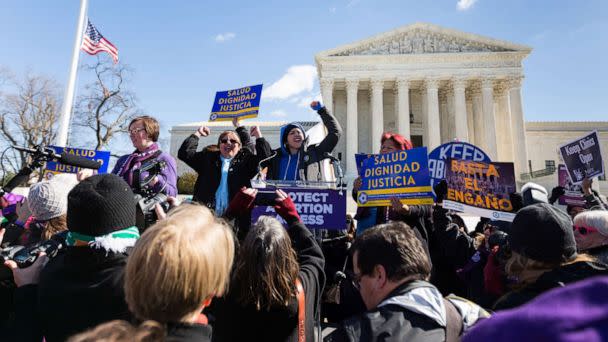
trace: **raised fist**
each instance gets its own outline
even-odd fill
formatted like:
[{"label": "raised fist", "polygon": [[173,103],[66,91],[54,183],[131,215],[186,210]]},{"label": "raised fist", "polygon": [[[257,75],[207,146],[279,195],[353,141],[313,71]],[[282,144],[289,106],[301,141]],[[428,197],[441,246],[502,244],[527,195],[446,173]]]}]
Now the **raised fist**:
[{"label": "raised fist", "polygon": [[202,126],[200,127],[199,127],[196,133],[199,136],[205,137],[209,135],[210,133],[210,129],[206,126]]}]

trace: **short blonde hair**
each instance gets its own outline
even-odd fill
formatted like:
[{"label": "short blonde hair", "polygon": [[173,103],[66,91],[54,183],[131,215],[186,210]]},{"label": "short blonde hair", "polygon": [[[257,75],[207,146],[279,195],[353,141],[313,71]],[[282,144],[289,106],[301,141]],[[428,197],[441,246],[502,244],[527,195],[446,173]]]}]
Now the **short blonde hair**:
[{"label": "short blonde hair", "polygon": [[183,321],[198,310],[205,299],[215,295],[220,295],[226,290],[234,257],[234,237],[231,230],[225,221],[217,218],[204,206],[192,204],[184,204],[172,211],[166,219],[158,222],[145,231],[136,244],[127,262],[125,280],[125,297],[130,310],[139,320],[151,319],[162,323]]}]

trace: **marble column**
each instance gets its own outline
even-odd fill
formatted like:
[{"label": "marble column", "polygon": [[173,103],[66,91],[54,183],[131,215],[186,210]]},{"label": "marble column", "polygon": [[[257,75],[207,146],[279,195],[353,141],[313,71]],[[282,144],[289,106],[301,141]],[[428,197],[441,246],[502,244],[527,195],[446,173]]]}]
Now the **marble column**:
[{"label": "marble column", "polygon": [[514,143],[514,166],[516,179],[520,179],[521,173],[527,172],[527,165],[528,157],[526,147],[526,140],[524,119],[522,103],[521,88],[521,84],[523,77],[519,77],[510,80],[508,85],[509,89],[509,100],[511,115],[512,138]]},{"label": "marble column", "polygon": [[373,79],[370,81],[371,95],[371,108],[372,106],[371,125],[372,153],[378,153],[381,147],[380,140],[382,134],[384,129],[383,114],[383,90],[384,80],[380,79]]},{"label": "marble column", "polygon": [[470,91],[465,90],[466,102],[466,112],[468,132],[468,138],[467,142],[468,142],[475,145],[475,134],[474,127],[475,123],[474,121],[473,104],[472,97],[470,93]]},{"label": "marble column", "polygon": [[489,155],[491,160],[497,160],[498,155],[497,151],[496,132],[495,115],[494,111],[493,84],[494,83],[492,79],[482,79],[481,86],[483,105],[482,103],[483,112],[484,136],[486,148],[485,152]]},{"label": "marble column", "polygon": [[357,97],[358,93],[359,79],[346,79],[347,112],[346,119],[346,175],[352,177],[356,176],[356,166],[355,155],[358,151],[358,112],[357,103],[358,99]]},{"label": "marble column", "polygon": [[323,103],[329,110],[332,114],[334,113],[333,102],[333,97],[334,79],[324,77],[320,79],[320,88],[323,101]]},{"label": "marble column", "polygon": [[426,89],[423,84],[421,89],[419,90],[421,102],[421,108],[422,116],[421,114],[422,122],[422,130],[423,128],[422,140],[423,146],[428,146],[429,141],[427,131],[428,133],[428,121],[427,114],[428,110],[427,101],[427,94]]},{"label": "marble column", "polygon": [[513,161],[513,144],[511,124],[510,109],[508,93],[508,88],[504,81],[496,85],[494,97],[496,98],[496,124],[498,160],[501,161]]},{"label": "marble column", "polygon": [[428,79],[425,81],[426,93],[426,105],[427,109],[425,118],[427,123],[426,127],[427,145],[428,150],[431,151],[441,144],[439,107],[438,96],[439,79]]},{"label": "marble column", "polygon": [[465,93],[466,84],[466,80],[462,79],[454,79],[452,83],[453,87],[454,118],[454,137],[460,141],[468,141],[469,139],[467,111]]},{"label": "marble column", "polygon": [[455,129],[455,111],[454,92],[454,88],[450,85],[447,89],[447,100],[446,98],[448,118],[447,116],[448,124],[447,123],[448,128],[448,132],[446,142],[452,141],[456,138]]},{"label": "marble column", "polygon": [[439,106],[440,128],[440,143],[444,143],[450,140],[449,137],[449,119],[448,106],[447,102],[448,96],[446,89],[440,89],[438,92]]},{"label": "marble column", "polygon": [[411,139],[410,122],[410,115],[409,92],[409,87],[410,83],[408,79],[404,78],[397,78],[396,83],[396,90],[397,94],[396,99],[396,126],[397,132],[407,138],[408,140]]},{"label": "marble column", "polygon": [[483,150],[486,151],[485,137],[483,116],[482,103],[481,89],[478,84],[474,84],[471,88],[472,104],[473,113],[474,131],[474,137],[475,145],[479,147]]}]

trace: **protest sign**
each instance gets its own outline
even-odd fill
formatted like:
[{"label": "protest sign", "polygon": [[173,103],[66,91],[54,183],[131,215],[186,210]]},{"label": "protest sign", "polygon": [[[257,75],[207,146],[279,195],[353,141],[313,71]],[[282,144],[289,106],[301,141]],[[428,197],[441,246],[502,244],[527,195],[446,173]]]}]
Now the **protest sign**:
[{"label": "protest sign", "polygon": [[215,98],[209,121],[230,121],[234,118],[244,119],[257,117],[258,113],[263,84],[258,84],[260,85],[249,86],[237,89],[217,92]]},{"label": "protest sign", "polygon": [[569,177],[573,184],[580,184],[584,178],[591,178],[604,175],[604,168],[597,131],[594,131],[582,137],[574,140],[559,147],[560,154],[565,164]]},{"label": "protest sign", "polygon": [[359,154],[355,154],[356,165],[357,169],[357,175],[358,173],[361,177],[361,169],[364,161],[368,158],[374,155],[372,154],[371,154],[357,153]]},{"label": "protest sign", "polygon": [[492,219],[511,222],[515,216],[509,194],[516,191],[513,163],[491,162],[482,162],[459,160],[449,160],[446,175],[448,191],[443,203],[444,208],[454,210]]},{"label": "protest sign", "polygon": [[469,143],[463,142],[449,142],[439,146],[429,153],[429,157],[428,164],[432,187],[446,177],[446,164],[448,159],[465,160],[488,162],[491,161],[488,155],[478,147]]},{"label": "protest sign", "polygon": [[[330,230],[345,229],[346,223],[346,200],[347,192],[333,189],[287,188],[280,188],[287,193],[293,201],[303,223],[310,229],[326,229]],[[282,219],[271,206],[256,206],[252,212],[252,222],[256,222],[260,215],[265,215],[275,217],[284,223]],[[271,191],[268,187],[263,191]]]},{"label": "protest sign", "polygon": [[398,197],[403,204],[433,204],[428,167],[428,159],[426,146],[413,149],[384,154],[373,155],[369,158],[365,159],[361,168],[362,184],[357,195],[357,204],[362,207],[375,206],[391,206],[391,197]]},{"label": "protest sign", "polygon": [[583,193],[581,185],[577,185],[573,184],[568,175],[568,172],[566,166],[560,163],[558,166],[558,185],[564,188],[565,194],[559,197],[559,204],[563,205],[567,205],[584,206],[586,203],[584,199]]},{"label": "protest sign", "polygon": [[[68,147],[48,146],[53,149],[55,153],[60,154],[64,152],[70,154],[98,162],[102,165],[97,171],[98,174],[107,173],[110,159],[110,151],[100,151],[77,148]],[[53,161],[46,162],[46,173],[76,173],[82,169],[76,166],[68,165]]]}]

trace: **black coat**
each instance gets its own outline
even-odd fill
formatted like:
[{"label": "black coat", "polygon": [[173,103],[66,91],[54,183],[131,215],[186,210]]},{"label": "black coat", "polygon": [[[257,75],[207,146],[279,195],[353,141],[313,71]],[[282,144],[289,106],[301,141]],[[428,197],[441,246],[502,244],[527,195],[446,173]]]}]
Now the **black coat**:
[{"label": "black coat", "polygon": [[494,310],[502,310],[514,308],[522,305],[530,301],[539,295],[554,288],[566,286],[567,284],[571,283],[595,276],[604,276],[608,275],[608,266],[599,262],[592,262],[580,261],[565,265],[544,273],[533,283],[516,290],[509,292],[499,299],[494,306]]},{"label": "black coat", "polygon": [[210,325],[197,324],[175,323],[169,323],[167,326],[167,333],[166,342],[206,342],[211,341],[212,329]]},{"label": "black coat", "polygon": [[[318,144],[307,146],[302,145],[298,169],[303,170],[308,180],[318,180],[312,175],[307,175],[306,170],[309,165],[316,163],[324,159],[325,153],[331,153],[337,144],[342,134],[342,129],[336,118],[324,107],[317,111],[328,132],[326,137]],[[263,165],[268,167],[266,178],[270,180],[279,180],[280,164],[281,159],[289,153],[284,146],[281,146],[273,151],[277,155]],[[280,145],[286,140],[285,135],[290,132],[283,132],[280,138]]]},{"label": "black coat", "polygon": [[73,335],[94,327],[102,323],[117,319],[130,320],[131,316],[124,298],[123,281],[127,255],[111,253],[86,247],[67,247],[65,252],[51,259],[41,272],[38,285],[29,285],[18,288],[16,292],[16,318],[15,335],[19,341],[40,341],[43,335],[48,342],[64,341]]},{"label": "black coat", "polygon": [[[195,184],[193,200],[201,203],[212,209],[215,209],[215,193],[221,181],[221,167],[220,152],[216,145],[207,146],[201,151],[197,152],[199,139],[196,135],[192,134],[182,144],[178,152],[178,158],[184,162],[198,173],[198,177]],[[270,156],[271,150],[270,146],[264,138],[256,139],[255,147],[257,154],[254,154],[247,148],[243,146],[231,162],[228,174],[228,183],[229,201],[243,187],[251,187],[251,179],[255,176],[258,171],[258,163],[262,160]],[[242,142],[249,141],[249,134],[243,129],[240,128],[236,130]]]},{"label": "black coat", "polygon": [[[268,311],[256,309],[255,305],[241,306],[229,292],[225,298],[216,299],[209,310],[205,310],[213,327],[213,341],[298,341],[298,306],[296,297],[287,306],[275,307]],[[305,333],[307,341],[313,341],[315,321],[319,314],[321,293],[325,282],[324,265],[324,257],[319,246],[309,230],[300,222],[291,225],[288,231],[300,265],[299,277],[305,292],[306,312]]]}]

